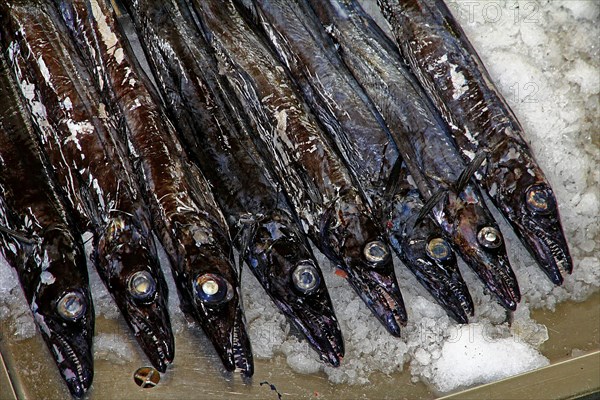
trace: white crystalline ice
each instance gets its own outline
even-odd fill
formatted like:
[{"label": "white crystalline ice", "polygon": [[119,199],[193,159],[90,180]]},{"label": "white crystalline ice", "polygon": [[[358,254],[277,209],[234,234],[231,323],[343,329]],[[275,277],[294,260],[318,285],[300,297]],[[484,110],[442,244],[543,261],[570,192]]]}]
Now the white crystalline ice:
[{"label": "white crystalline ice", "polygon": [[487,335],[483,325],[471,324],[460,328],[458,337],[454,340],[445,342],[441,351],[441,357],[432,363],[432,380],[437,390],[445,392],[464,387],[486,383],[520,373],[544,366],[548,364],[548,360],[540,354],[536,350],[513,338],[492,338]]},{"label": "white crystalline ice", "polygon": [[590,21],[596,21],[600,12],[600,5],[598,2],[591,0],[560,0],[555,2],[557,3],[562,7],[569,10],[575,18],[582,19],[586,19]]},{"label": "white crystalline ice", "polygon": [[595,67],[582,60],[575,60],[571,69],[565,74],[568,81],[578,84],[580,86],[582,94],[587,95],[592,95],[600,93],[600,72],[597,66]]},{"label": "white crystalline ice", "polygon": [[131,361],[134,357],[134,350],[129,342],[123,339],[120,335],[104,333],[94,335],[94,358],[110,361],[112,363],[121,365]]}]

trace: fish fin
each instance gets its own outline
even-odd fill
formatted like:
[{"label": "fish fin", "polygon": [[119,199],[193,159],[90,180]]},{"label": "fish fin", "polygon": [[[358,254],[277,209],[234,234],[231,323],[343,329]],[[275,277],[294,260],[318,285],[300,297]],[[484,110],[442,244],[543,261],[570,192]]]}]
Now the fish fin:
[{"label": "fish fin", "polygon": [[[321,250],[324,255],[331,260],[337,260],[338,258],[335,253],[331,248],[331,236],[329,233],[331,226],[335,217],[335,208],[334,206],[335,202],[332,202],[332,205],[327,208],[323,214],[319,223],[319,240],[323,245]],[[338,264],[340,262],[335,262]]]},{"label": "fish fin", "polygon": [[397,193],[399,189],[400,181],[399,183],[400,176],[402,169],[403,161],[401,157],[398,158],[393,166],[388,179],[387,184],[385,188],[384,197],[383,197],[385,201],[390,201]]},{"label": "fish fin", "polygon": [[244,223],[244,227],[239,231],[239,240],[240,248],[238,260],[240,273],[240,279],[241,277],[241,271],[244,260],[248,254],[250,244],[255,235],[257,228],[256,228],[258,224],[254,221],[252,222]]},{"label": "fish fin", "polygon": [[425,203],[415,221],[414,226],[420,223],[431,211],[448,193],[448,191],[444,189],[438,191]]},{"label": "fish fin", "polygon": [[487,153],[483,151],[478,153],[468,166],[464,169],[456,181],[454,186],[457,193],[460,193],[466,186],[470,180],[481,166],[487,158]]}]

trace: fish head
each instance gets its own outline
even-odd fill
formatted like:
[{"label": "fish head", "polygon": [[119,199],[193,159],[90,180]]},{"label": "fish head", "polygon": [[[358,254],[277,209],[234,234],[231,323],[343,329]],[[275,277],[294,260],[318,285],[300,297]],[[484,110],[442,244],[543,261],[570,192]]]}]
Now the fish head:
[{"label": "fish head", "polygon": [[332,305],[321,269],[315,260],[312,251],[293,219],[283,212],[272,212],[268,218],[263,218],[253,235],[246,258],[255,276],[277,306],[294,324],[302,333],[317,352],[322,360],[337,367],[344,355],[344,345],[341,330]]},{"label": "fish head", "polygon": [[516,219],[523,240],[552,282],[559,285],[563,282],[561,270],[571,274],[573,266],[567,242],[561,225],[557,202],[551,187],[545,182],[538,181],[528,186],[521,194],[520,206]]},{"label": "fish head", "polygon": [[451,246],[443,236],[441,230],[429,216],[419,220],[419,215],[423,204],[417,190],[412,193],[405,193],[395,196],[390,203],[389,219],[385,223],[390,243],[392,247],[406,266],[411,270],[418,280],[430,293],[437,302],[459,323],[468,323],[468,316],[472,316],[474,312],[474,305],[466,284],[463,279],[457,264],[457,259]]},{"label": "fish head", "polygon": [[504,307],[510,310],[515,310],[520,299],[520,291],[518,283],[508,258],[504,238],[496,222],[487,208],[478,189],[470,183],[457,195],[452,192],[447,196],[444,209],[449,226],[445,230],[453,232],[453,239],[455,248],[461,255],[463,259],[478,276],[490,291],[495,294],[497,298]]},{"label": "fish head", "polygon": [[184,249],[182,258],[174,268],[175,281],[180,291],[186,312],[191,313],[212,343],[225,368],[230,371],[238,370],[245,376],[253,376],[253,356],[241,302],[239,277],[234,266],[227,234],[213,228],[207,229],[197,223],[178,226],[176,235],[181,241]]},{"label": "fish head", "polygon": [[76,241],[70,233],[62,229],[52,229],[46,231],[40,245],[39,257],[29,257],[27,262],[36,265],[31,265],[32,270],[39,270],[41,258],[42,271],[37,281],[30,304],[35,320],[47,345],[54,357],[60,372],[66,382],[71,393],[76,397],[82,397],[93,382],[93,364],[92,341],[94,330],[94,309],[88,283],[86,262],[82,244]]},{"label": "fish head", "polygon": [[174,340],[167,307],[168,289],[157,256],[155,245],[144,219],[121,213],[111,217],[103,235],[95,239],[95,257],[98,264],[98,271],[126,321],[133,331],[138,342],[155,368],[161,372],[165,372],[168,365],[172,362],[174,355]]},{"label": "fish head", "polygon": [[504,213],[522,241],[531,252],[538,263],[554,284],[560,285],[563,281],[561,271],[572,273],[572,261],[561,223],[556,199],[553,191],[543,173],[529,154],[525,152],[511,149],[502,149],[505,154],[499,161],[494,169],[486,178],[494,202]]},{"label": "fish head", "polygon": [[390,249],[381,229],[378,228],[356,194],[349,193],[345,196],[339,198],[335,205],[329,208],[321,232],[324,253],[332,260],[336,262],[353,288],[380,321],[392,335],[400,336],[400,326],[406,325],[407,317],[401,293],[396,278]]},{"label": "fish head", "polygon": [[[529,152],[519,146],[515,146],[513,141],[506,141],[498,145],[496,150],[489,156],[488,162],[490,163],[482,177],[494,204],[501,210],[513,227],[518,236],[532,254],[542,269],[554,284],[560,285],[563,281],[561,271],[571,273],[573,265],[564,233],[562,227],[556,198],[553,191],[543,173]],[[515,135],[507,129],[509,135]]]}]

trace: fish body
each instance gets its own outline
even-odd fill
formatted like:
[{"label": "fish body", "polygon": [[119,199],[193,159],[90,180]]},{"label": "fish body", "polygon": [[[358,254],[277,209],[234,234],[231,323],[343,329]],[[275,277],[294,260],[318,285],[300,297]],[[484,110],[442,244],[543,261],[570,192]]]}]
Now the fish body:
[{"label": "fish body", "polygon": [[[238,369],[249,376],[253,373],[252,353],[241,306],[239,278],[234,265],[228,225],[214,198],[209,184],[198,168],[188,159],[178,140],[173,125],[166,119],[157,94],[135,58],[124,34],[120,29],[110,4],[104,0],[56,0],[62,16],[78,46],[90,59],[87,65],[91,72],[98,68],[105,84],[97,89],[105,91],[106,103],[113,106],[109,117],[115,119],[115,126],[120,119],[126,122],[120,130],[122,141],[128,141],[142,178],[140,184],[144,187],[156,229],[170,259],[173,273],[184,309],[194,316],[211,341],[228,370]],[[214,283],[223,293],[216,295],[209,293]]]},{"label": "fish body", "polygon": [[2,49],[6,52],[38,134],[38,139],[69,207],[73,211],[80,230],[91,230],[93,237],[93,257],[97,270],[144,351],[158,370],[164,371],[173,358],[174,342],[167,310],[167,287],[158,263],[155,245],[152,239],[149,215],[124,150],[115,139],[117,132],[106,115],[107,108],[95,90],[74,45],[51,4],[33,0],[16,0],[2,3],[0,12]]},{"label": "fish body", "polygon": [[401,53],[441,114],[464,160],[469,163],[479,154],[486,154],[486,161],[475,175],[476,179],[508,221],[543,270],[554,283],[559,285],[563,282],[562,272],[572,273],[572,262],[560,220],[557,202],[549,182],[536,161],[524,137],[523,129],[512,111],[496,88],[475,50],[443,1],[439,0],[404,0],[400,1],[380,0],[380,7],[391,24]]},{"label": "fish body", "polygon": [[[460,322],[466,323],[469,315],[473,315],[473,303],[456,263],[454,253],[442,237],[441,229],[428,217],[422,221],[416,221],[424,204],[417,189],[413,184],[381,117],[337,53],[335,45],[323,30],[321,24],[306,1],[269,0],[255,0],[252,4],[239,2],[262,29],[266,38],[300,87],[306,100],[336,144],[365,193],[382,226],[386,227],[390,243],[400,258],[447,311]],[[443,248],[443,256],[435,258],[427,248]]]},{"label": "fish body", "polygon": [[0,225],[10,231],[0,229],[1,252],[15,269],[36,323],[71,393],[79,398],[90,388],[93,378],[92,340],[94,328],[94,310],[89,288],[85,255],[80,237],[54,186],[53,180],[43,162],[41,152],[19,90],[3,53],[0,57],[0,97],[2,101],[0,112]]},{"label": "fish body", "polygon": [[514,310],[520,299],[520,292],[516,278],[509,263],[504,242],[498,226],[487,207],[477,187],[468,180],[456,185],[466,176],[462,173],[466,168],[456,150],[443,123],[419,85],[404,65],[394,45],[355,0],[332,0],[326,3],[311,2],[315,11],[319,14],[335,42],[339,45],[339,53],[355,77],[376,106],[386,122],[410,173],[424,198],[428,201],[441,193],[446,193],[433,209],[433,216],[452,241],[460,255],[475,272],[505,308]]},{"label": "fish body", "polygon": [[248,133],[249,128],[241,107],[228,84],[220,74],[216,59],[204,38],[193,23],[193,16],[184,1],[125,1],[124,4],[132,19],[169,112],[190,153],[202,168],[228,221],[236,245],[251,270],[277,306],[303,333],[324,361],[337,366],[344,354],[342,336],[320,268],[280,187],[255,149]]},{"label": "fish body", "polygon": [[252,136],[261,155],[269,161],[307,233],[318,248],[346,273],[348,281],[390,333],[400,335],[400,326],[406,323],[406,314],[394,271],[391,256],[383,234],[371,216],[371,211],[356,188],[349,172],[319,126],[315,117],[302,99],[293,81],[289,79],[284,67],[261,41],[259,37],[246,23],[230,1],[193,1],[194,7],[199,20],[216,52],[222,73],[232,85],[252,124]]}]

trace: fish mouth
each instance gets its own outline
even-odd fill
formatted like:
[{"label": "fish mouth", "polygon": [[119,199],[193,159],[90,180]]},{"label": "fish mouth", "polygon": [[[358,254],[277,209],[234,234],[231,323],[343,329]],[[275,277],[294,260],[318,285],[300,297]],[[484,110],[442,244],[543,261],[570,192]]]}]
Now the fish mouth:
[{"label": "fish mouth", "polygon": [[343,338],[339,324],[334,311],[326,288],[323,283],[321,288],[314,292],[303,296],[294,292],[294,288],[281,286],[276,290],[266,290],[277,306],[300,331],[319,355],[320,359],[334,367],[338,367],[345,353]]},{"label": "fish mouth", "polygon": [[[168,289],[154,251],[154,244],[143,229],[139,229],[130,221],[122,217],[116,217],[109,223],[106,232],[100,239],[96,247],[96,256],[98,263],[98,272],[108,289],[142,349],[154,367],[161,372],[165,372],[167,367],[174,360],[174,340],[167,307]],[[142,296],[136,295],[132,292],[131,287],[132,278],[140,274],[151,279],[154,290]]]},{"label": "fish mouth", "polygon": [[239,371],[244,377],[251,377],[254,372],[253,356],[249,336],[246,329],[246,321],[239,300],[239,294],[236,289],[236,294],[231,300],[224,304],[210,305],[196,301],[193,308],[196,319],[198,321],[204,332],[213,345],[224,367],[228,371]]},{"label": "fish mouth", "polygon": [[347,274],[346,278],[353,288],[377,318],[393,336],[400,337],[401,333],[401,326],[405,326],[407,322],[407,315],[403,300],[396,278],[393,268],[393,263],[390,256],[388,260],[374,268],[362,260],[351,264],[349,268],[342,268]]},{"label": "fish mouth", "polygon": [[138,342],[146,355],[154,367],[159,371],[164,373],[169,365],[173,362],[174,356],[174,338],[172,333],[168,314],[166,304],[157,298],[152,304],[140,304],[130,300],[128,302],[128,311],[125,317],[126,320],[131,327]]},{"label": "fish mouth", "polygon": [[[339,366],[345,351],[341,330],[330,299],[322,272],[302,235],[286,215],[274,214],[263,221],[250,244],[246,260],[257,279],[275,304],[305,337],[314,350],[318,353],[321,360],[335,367]],[[308,273],[314,280],[305,286],[293,278],[300,276],[302,272]]]},{"label": "fish mouth", "polygon": [[[200,312],[209,318],[204,317],[200,324],[203,330],[213,345],[224,367],[228,371],[237,371],[246,377],[251,377],[254,372],[253,356],[250,342],[246,327],[245,317],[237,301],[232,300],[230,304],[226,305],[222,308],[218,306],[214,307],[198,307],[204,310]],[[235,312],[232,318],[228,318],[222,314],[229,314],[229,310]]]},{"label": "fish mouth", "polygon": [[54,356],[58,368],[72,395],[78,398],[82,397],[91,386],[93,381],[93,360],[92,343],[94,327],[94,311],[90,294],[88,290],[78,290],[86,300],[86,310],[84,315],[76,321],[67,321],[54,313],[48,312],[39,308],[34,311],[34,318],[48,347]]},{"label": "fish mouth", "polygon": [[[332,309],[321,303],[316,307],[307,307],[286,312],[290,317],[297,327],[304,335],[310,344],[318,353],[321,360],[334,367],[338,367],[343,359],[345,352],[343,338],[338,322]],[[301,318],[293,318],[292,315],[301,315]]]},{"label": "fish mouth", "polygon": [[[456,256],[451,249],[445,259],[435,259],[427,254],[426,247],[428,241],[419,240],[418,236],[409,236],[400,238],[394,234],[391,241],[394,249],[400,258],[432,296],[456,322],[467,325],[469,317],[474,315],[474,304],[466,284],[458,268]],[[404,245],[400,247],[398,240],[404,240]]]},{"label": "fish mouth", "polygon": [[195,238],[200,228],[198,224],[181,225],[176,235],[179,241],[184,244],[184,255],[179,263],[172,257],[172,267],[184,312],[191,314],[212,344],[227,371],[238,371],[246,377],[252,376],[254,371],[252,351],[244,317],[239,290],[239,279],[229,255],[230,251],[220,243],[228,243],[228,238],[214,229],[211,234],[220,239],[199,245]]},{"label": "fish mouth", "polygon": [[77,331],[78,327],[72,327],[69,331],[59,323],[48,324],[48,319],[46,319],[49,331],[52,332],[50,336],[43,334],[48,346],[53,354],[57,362],[59,370],[69,389],[72,395],[80,399],[91,386],[93,381],[93,362],[92,345],[93,327],[91,331]]},{"label": "fish mouth", "polygon": [[521,219],[522,221],[521,225],[523,229],[518,230],[521,234],[522,241],[530,250],[536,260],[544,272],[555,285],[561,285],[563,282],[563,277],[561,271],[572,273],[573,264],[562,228],[559,221],[558,217],[550,218],[543,216],[535,216],[535,218],[527,216]]},{"label": "fish mouth", "polygon": [[503,307],[511,311],[515,310],[521,298],[520,289],[515,275],[510,264],[504,245],[494,251],[490,251],[482,248],[482,246],[476,245],[468,249],[460,252],[464,260],[474,271],[485,285],[487,289],[495,295],[497,299]]},{"label": "fish mouth", "polygon": [[[454,203],[452,208],[459,210],[454,214],[448,217],[452,222],[452,228],[445,227],[447,232],[452,239],[455,248],[467,264],[478,276],[490,292],[494,294],[501,305],[508,310],[514,311],[521,298],[519,285],[506,253],[505,241],[501,232],[495,221],[483,203],[475,197],[467,196],[471,200],[465,201],[462,194],[458,196],[449,196],[448,203]],[[472,189],[461,193],[477,194],[479,189]],[[481,194],[476,197],[481,198]]]}]

